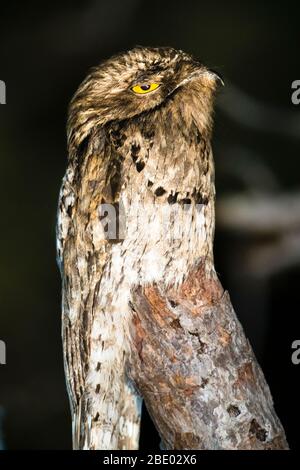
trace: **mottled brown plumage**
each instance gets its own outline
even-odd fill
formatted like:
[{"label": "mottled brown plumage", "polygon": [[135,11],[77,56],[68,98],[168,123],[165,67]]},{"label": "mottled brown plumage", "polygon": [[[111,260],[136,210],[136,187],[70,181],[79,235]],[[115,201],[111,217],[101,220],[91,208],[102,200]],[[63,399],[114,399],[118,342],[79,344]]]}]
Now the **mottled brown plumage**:
[{"label": "mottled brown plumage", "polygon": [[[141,400],[128,376],[135,327],[132,301],[140,287],[150,286],[177,289],[201,260],[205,260],[205,272],[214,273],[212,247],[214,227],[214,173],[210,140],[211,136],[213,97],[220,78],[186,53],[169,48],[136,48],[112,58],[95,68],[82,83],[71,102],[68,123],[68,141],[69,161],[60,196],[58,219],[58,255],[63,281],[63,333],[66,376],[72,411],[74,448],[105,449],[134,449],[138,447]],[[104,233],[105,226],[98,209],[104,204],[110,204],[126,217],[120,221],[122,232],[111,238]],[[145,94],[136,94],[132,88],[139,84],[146,88],[153,83],[159,85],[155,90]],[[166,209],[172,215],[163,223]]]},{"label": "mottled brown plumage", "polygon": [[[211,244],[206,243],[213,231],[213,168],[210,145],[212,101],[218,77],[186,53],[169,48],[137,48],[112,58],[94,68],[79,88],[71,102],[68,123],[69,164],[60,195],[58,222],[58,256],[63,276],[63,333],[66,358],[66,373],[73,417],[74,448],[136,448],[139,430],[140,400],[126,377],[126,362],[130,354],[130,293],[133,286],[154,282],[179,283],[203,249],[211,257]],[[99,213],[99,205],[105,203],[121,204],[125,207],[127,230],[124,240],[116,244],[103,236]],[[152,234],[152,228],[158,224],[159,207],[174,205],[180,209],[176,222],[180,228],[179,239],[168,244],[164,236]],[[140,227],[134,229],[132,208],[137,202],[145,205],[145,220]],[[160,83],[158,90],[139,96],[133,93],[132,88],[136,83]],[[186,225],[183,204],[190,204],[195,215],[191,228]],[[202,202],[208,225],[204,228],[201,215],[195,207]]]}]

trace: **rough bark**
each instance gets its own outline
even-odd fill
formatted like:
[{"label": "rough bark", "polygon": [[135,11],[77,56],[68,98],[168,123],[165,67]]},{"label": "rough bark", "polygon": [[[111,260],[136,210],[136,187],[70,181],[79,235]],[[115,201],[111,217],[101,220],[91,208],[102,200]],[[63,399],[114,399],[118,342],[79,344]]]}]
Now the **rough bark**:
[{"label": "rough bark", "polygon": [[212,266],[203,259],[179,288],[166,288],[159,285],[140,288],[133,293],[133,302],[132,307],[134,314],[133,342],[134,346],[129,370],[132,378],[144,398],[149,412],[160,434],[163,447],[167,449],[288,449],[284,431],[273,407],[273,403],[269,388],[231,304],[228,293],[224,291]]}]

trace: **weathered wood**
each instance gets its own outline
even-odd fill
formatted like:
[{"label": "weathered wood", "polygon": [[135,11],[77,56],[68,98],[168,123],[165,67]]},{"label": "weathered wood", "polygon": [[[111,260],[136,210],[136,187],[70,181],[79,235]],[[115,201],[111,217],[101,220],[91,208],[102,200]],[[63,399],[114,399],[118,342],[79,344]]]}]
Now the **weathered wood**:
[{"label": "weathered wood", "polygon": [[140,288],[133,293],[134,328],[133,332],[134,346],[131,362],[129,366],[132,377],[145,400],[149,412],[161,436],[163,447],[169,449],[284,449],[288,447],[283,429],[275,412],[269,388],[232,307],[228,293],[222,288],[211,263],[203,259],[179,288],[165,288],[159,285]]}]

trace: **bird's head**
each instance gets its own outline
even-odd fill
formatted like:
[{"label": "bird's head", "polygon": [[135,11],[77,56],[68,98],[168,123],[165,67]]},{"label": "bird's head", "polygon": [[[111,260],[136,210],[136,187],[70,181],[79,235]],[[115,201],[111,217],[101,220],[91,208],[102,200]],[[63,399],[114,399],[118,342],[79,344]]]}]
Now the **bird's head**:
[{"label": "bird's head", "polygon": [[206,105],[211,99],[218,84],[222,81],[218,75],[208,69],[192,57],[182,51],[171,48],[151,48],[137,47],[129,51],[112,57],[93,69],[80,86],[73,98],[70,105],[68,124],[68,136],[70,148],[77,147],[90,133],[94,128],[105,124],[111,121],[128,119],[162,105],[170,97],[181,90],[196,90],[200,105]]}]

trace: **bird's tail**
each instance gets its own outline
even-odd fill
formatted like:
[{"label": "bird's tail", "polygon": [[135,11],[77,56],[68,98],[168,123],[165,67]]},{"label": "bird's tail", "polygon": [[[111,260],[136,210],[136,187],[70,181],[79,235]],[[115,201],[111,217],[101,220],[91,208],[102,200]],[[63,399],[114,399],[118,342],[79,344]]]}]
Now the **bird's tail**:
[{"label": "bird's tail", "polygon": [[[79,403],[73,413],[72,425],[73,445],[73,450],[137,450],[139,446],[139,442],[142,399],[126,378],[124,381],[118,400],[113,401],[110,393],[107,397],[98,392],[96,397],[89,394],[83,394]],[[115,384],[117,389],[119,385]]]}]

